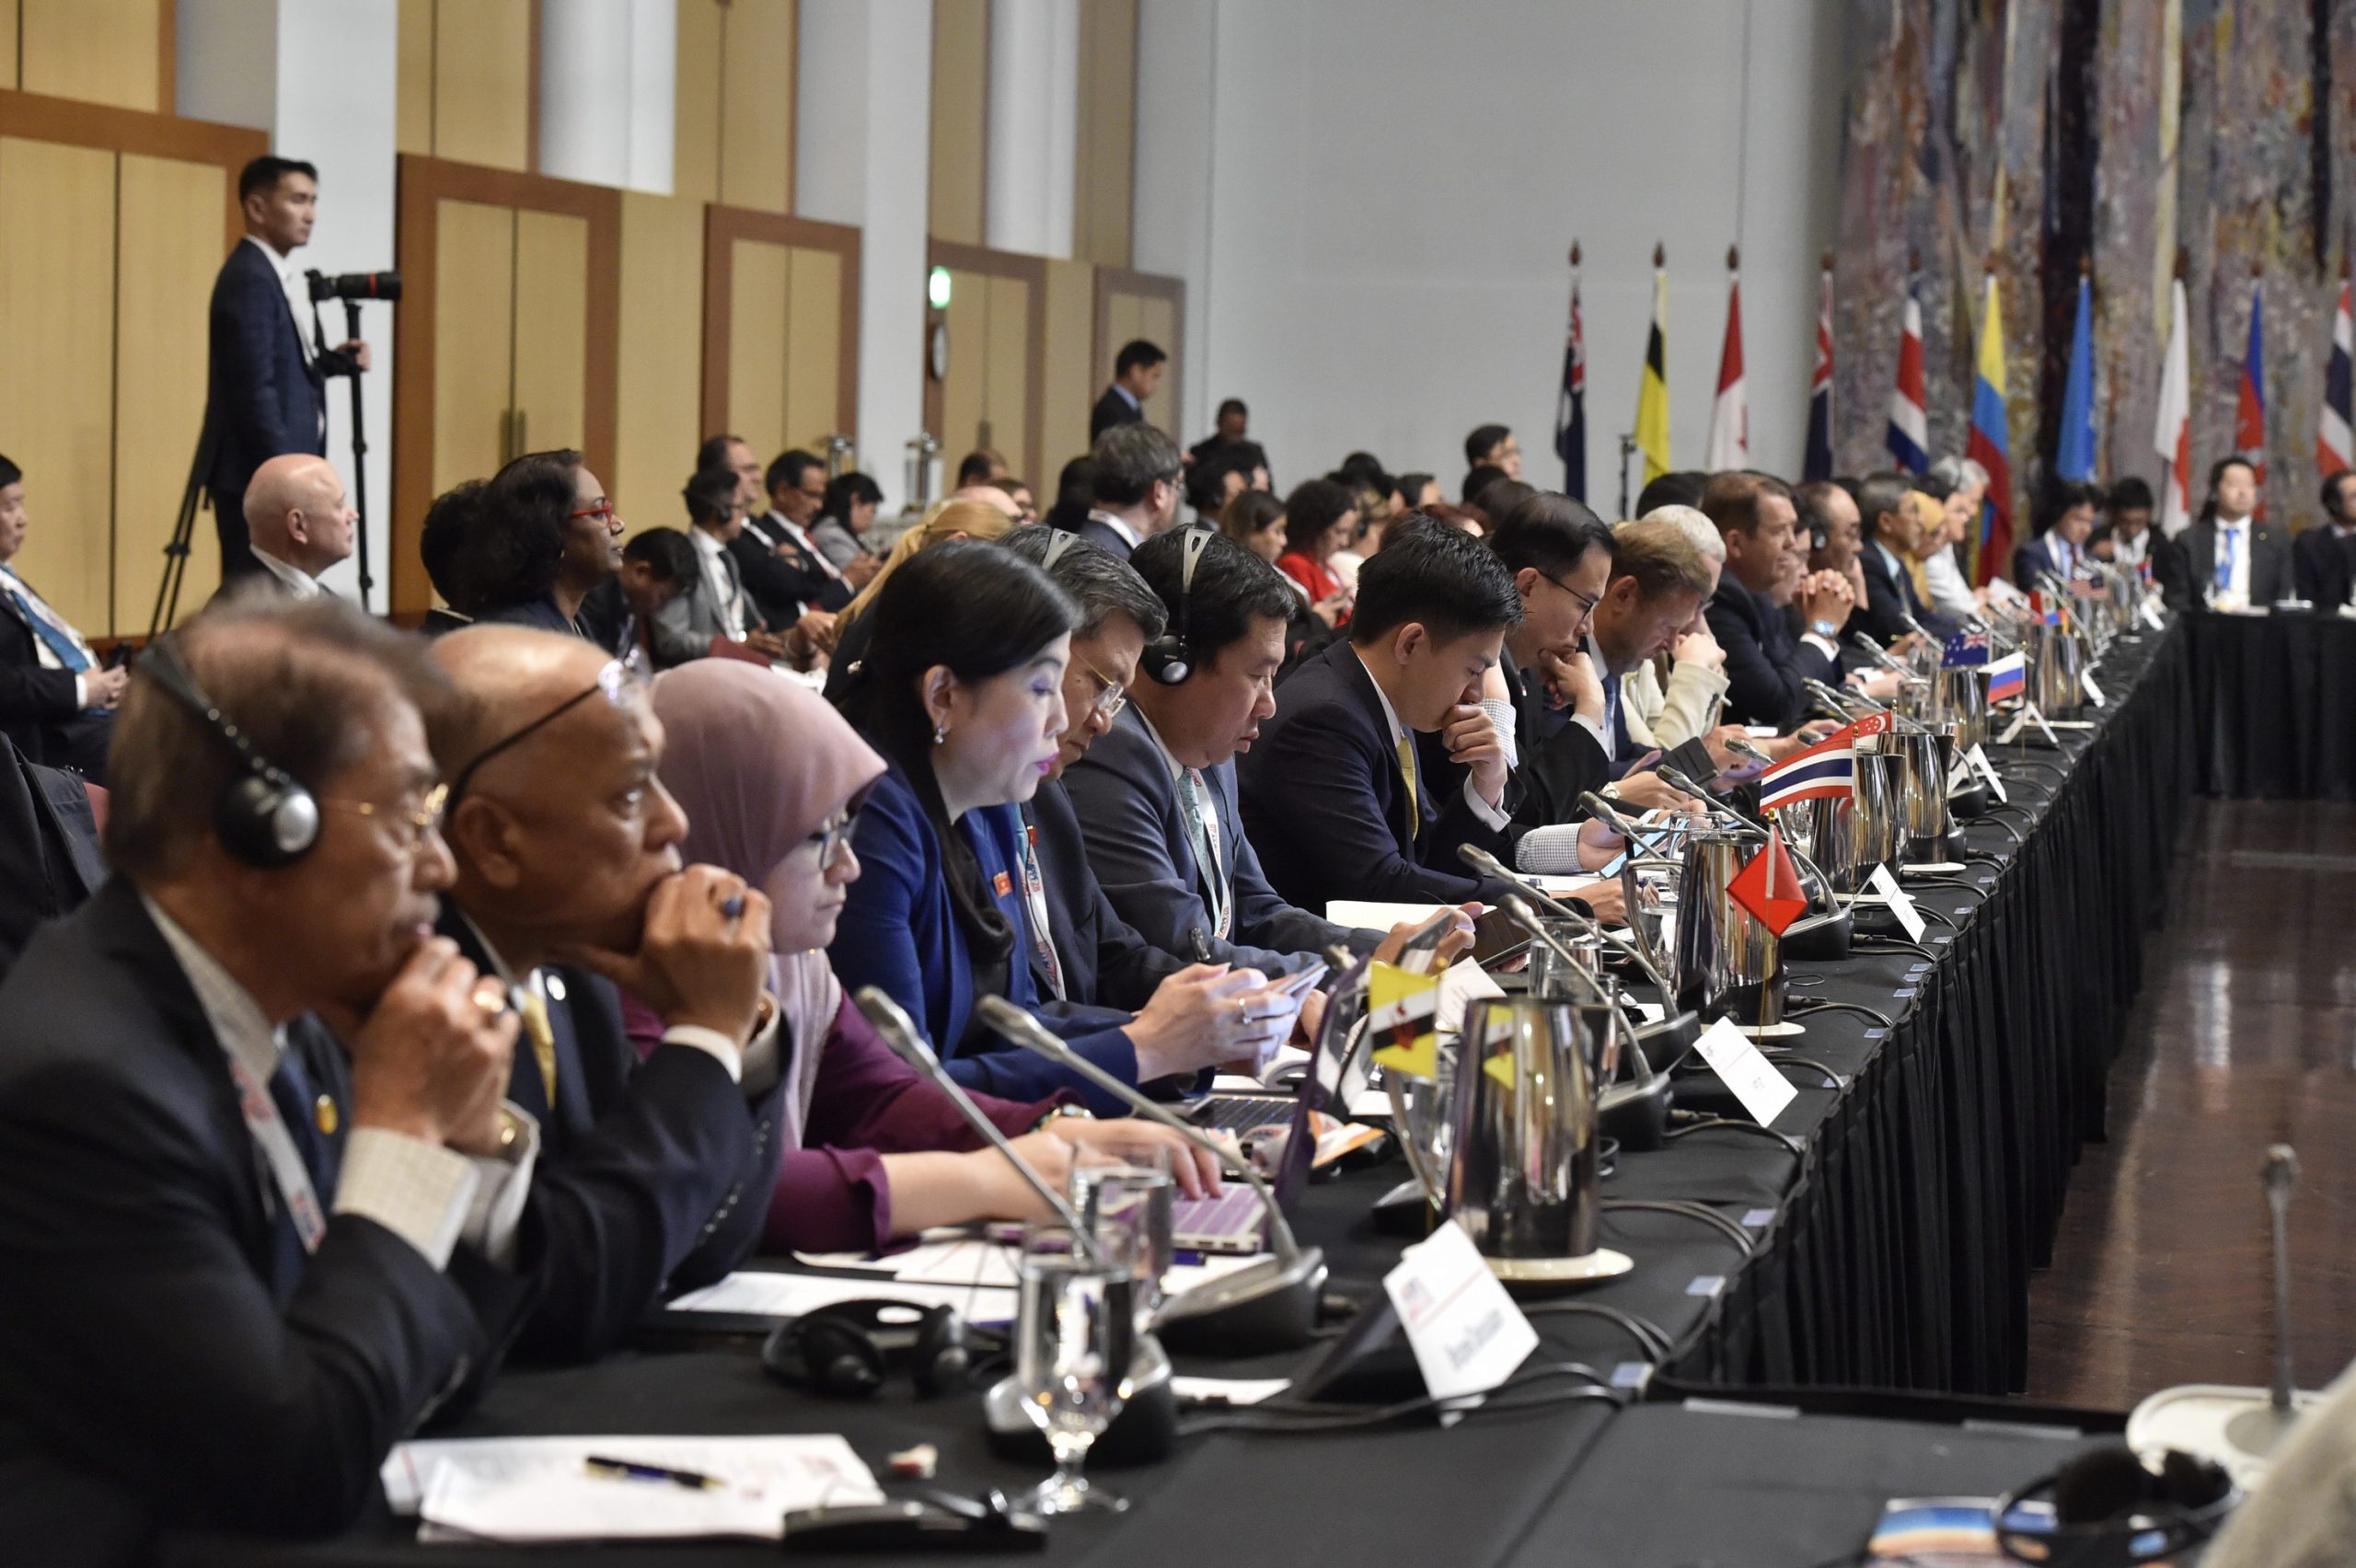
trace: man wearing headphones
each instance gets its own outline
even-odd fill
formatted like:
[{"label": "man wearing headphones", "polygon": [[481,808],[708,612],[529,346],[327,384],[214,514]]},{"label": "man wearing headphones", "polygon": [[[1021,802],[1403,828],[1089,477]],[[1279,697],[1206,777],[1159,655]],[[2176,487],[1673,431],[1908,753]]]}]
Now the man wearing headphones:
[{"label": "man wearing headphones", "polygon": [[1201,962],[1230,963],[1279,975],[1302,968],[1336,942],[1360,953],[1373,949],[1380,933],[1341,927],[1287,903],[1269,886],[1240,817],[1233,758],[1250,746],[1275,707],[1273,687],[1298,593],[1270,564],[1232,540],[1198,528],[1149,539],[1130,563],[1168,611],[1170,629],[1141,660],[1140,676],[1100,737],[1067,765],[1065,780],[1087,844],[1088,859],[1114,910],[1151,943]]},{"label": "man wearing headphones", "polygon": [[[318,1536],[344,1528],[378,1492],[377,1469],[391,1446],[496,1366],[529,1297],[509,1263],[532,1180],[537,1129],[502,1101],[518,1021],[449,941],[431,936],[435,894],[453,876],[420,706],[447,696],[418,642],[332,597],[294,605],[264,595],[233,597],[148,651],[115,724],[116,776],[105,840],[114,874],[80,910],[40,932],[0,989],[0,1337],[13,1348],[0,1396],[0,1538],[74,1562],[144,1559],[153,1532],[171,1523]],[[347,1061],[307,1014],[341,1034]]]}]

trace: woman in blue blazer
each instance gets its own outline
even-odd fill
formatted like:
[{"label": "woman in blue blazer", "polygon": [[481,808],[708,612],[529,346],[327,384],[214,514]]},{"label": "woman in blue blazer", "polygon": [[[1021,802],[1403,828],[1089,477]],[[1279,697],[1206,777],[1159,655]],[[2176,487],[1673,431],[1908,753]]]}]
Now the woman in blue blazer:
[{"label": "woman in blue blazer", "polygon": [[1030,944],[1039,940],[1026,914],[1024,888],[1036,874],[1017,809],[1054,769],[1066,721],[1062,686],[1077,606],[1037,566],[991,544],[952,540],[908,559],[874,602],[872,650],[842,697],[845,714],[890,764],[860,813],[852,841],[862,872],[849,887],[829,957],[846,988],[875,985],[909,1013],[960,1083],[1006,1098],[1041,1099],[1058,1089],[1075,1089],[1096,1110],[1119,1111],[1118,1101],[981,1026],[973,1010],[977,996],[996,993],[1026,1009],[1088,1058],[1127,1082],[1148,1082],[1207,1066],[1226,1032],[1215,1028],[1211,987],[1225,967],[1195,965],[1166,979],[1140,1014],[1068,1006],[1044,1011],[1030,975]]}]

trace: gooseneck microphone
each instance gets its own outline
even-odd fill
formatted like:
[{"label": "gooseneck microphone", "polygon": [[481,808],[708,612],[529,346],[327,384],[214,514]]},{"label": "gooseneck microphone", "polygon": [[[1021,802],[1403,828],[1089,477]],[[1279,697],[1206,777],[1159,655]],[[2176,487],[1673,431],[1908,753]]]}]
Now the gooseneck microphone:
[{"label": "gooseneck microphone", "polygon": [[1190,1323],[1253,1351],[1292,1348],[1307,1343],[1314,1330],[1317,1306],[1328,1272],[1321,1249],[1300,1247],[1271,1189],[1247,1159],[1224,1147],[1124,1081],[1077,1053],[1022,1009],[994,995],[978,997],[975,1009],[986,1025],[1008,1040],[1083,1078],[1126,1104],[1138,1114],[1174,1130],[1189,1146],[1207,1152],[1242,1176],[1261,1202],[1266,1216],[1273,1256],[1171,1297],[1164,1306],[1160,1321],[1170,1328]]},{"label": "gooseneck microphone", "polygon": [[[1475,845],[1459,846],[1459,857],[1475,870],[1520,888],[1526,896],[1525,909],[1534,903],[1623,951],[1641,968],[1648,979],[1660,990],[1665,1003],[1674,997],[1674,988],[1639,944],[1621,936],[1598,921],[1554,897],[1504,865],[1496,857]],[[1518,924],[1523,924],[1519,916],[1512,916]]]}]

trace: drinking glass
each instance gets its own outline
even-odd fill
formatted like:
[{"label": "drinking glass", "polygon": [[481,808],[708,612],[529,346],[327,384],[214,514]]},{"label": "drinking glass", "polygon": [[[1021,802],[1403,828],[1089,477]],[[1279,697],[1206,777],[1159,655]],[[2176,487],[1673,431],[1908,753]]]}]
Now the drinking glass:
[{"label": "drinking glass", "polygon": [[1126,1402],[1138,1333],[1135,1267],[1126,1260],[1091,1255],[1068,1226],[1038,1226],[1026,1230],[1020,1266],[1016,1378],[1028,1415],[1041,1428],[1056,1458],[1056,1474],[1017,1501],[1018,1506],[1044,1515],[1126,1510],[1126,1500],[1092,1486],[1082,1473],[1087,1453]]},{"label": "drinking glass", "polygon": [[1161,1306],[1164,1276],[1174,1262],[1175,1179],[1169,1145],[1152,1142],[1102,1139],[1075,1148],[1068,1191],[1073,1206],[1106,1260],[1127,1263],[1136,1282],[1140,1332],[1149,1330]]}]

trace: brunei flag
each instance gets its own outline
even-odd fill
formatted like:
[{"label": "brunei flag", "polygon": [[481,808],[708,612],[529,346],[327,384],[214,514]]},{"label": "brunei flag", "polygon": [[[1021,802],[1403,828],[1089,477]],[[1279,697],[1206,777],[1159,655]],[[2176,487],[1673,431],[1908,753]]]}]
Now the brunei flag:
[{"label": "brunei flag", "polygon": [[1634,432],[1636,444],[1644,457],[1644,482],[1648,483],[1671,469],[1669,427],[1669,405],[1665,371],[1665,337],[1667,286],[1664,248],[1657,245],[1655,258],[1654,301]]}]

